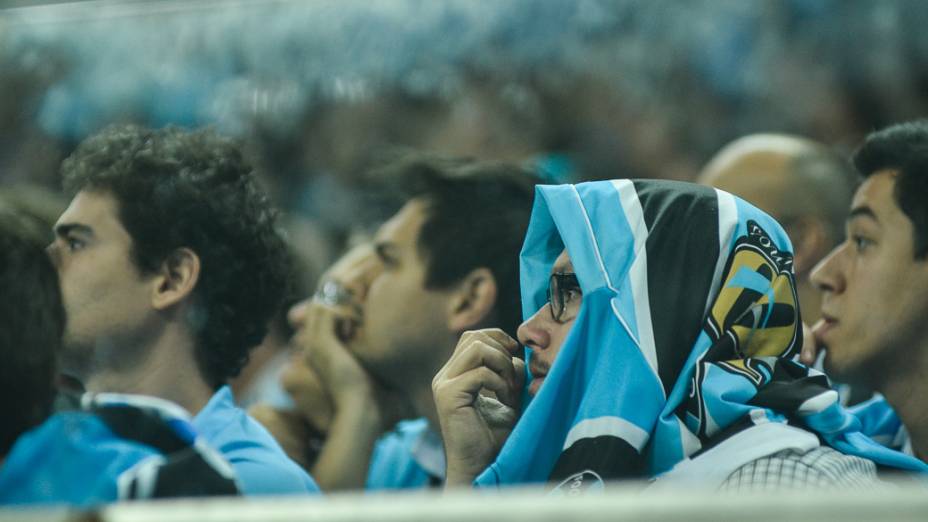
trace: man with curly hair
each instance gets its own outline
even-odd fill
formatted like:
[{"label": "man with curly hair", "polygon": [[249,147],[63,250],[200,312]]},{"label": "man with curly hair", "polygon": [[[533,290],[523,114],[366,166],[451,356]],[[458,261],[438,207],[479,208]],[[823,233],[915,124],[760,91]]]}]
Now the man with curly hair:
[{"label": "man with curly hair", "polygon": [[185,416],[176,405],[163,400],[120,394],[86,394],[79,403],[52,413],[58,362],[66,321],[58,275],[44,249],[49,239],[34,216],[0,208],[0,360],[0,407],[5,421],[0,425],[0,506],[59,504],[84,507],[125,500],[238,494],[234,473],[227,463],[205,444],[200,443]]},{"label": "man with curly hair", "polygon": [[130,125],[111,127],[84,141],[62,166],[65,190],[74,198],[55,226],[56,239],[48,249],[60,275],[64,303],[69,318],[64,338],[62,372],[80,380],[88,390],[140,394],[171,400],[194,414],[193,424],[207,442],[219,451],[233,465],[245,494],[276,494],[318,491],[314,481],[286,455],[263,427],[235,406],[227,381],[239,372],[252,348],[266,335],[266,324],[284,296],[287,263],[284,244],[275,229],[276,215],[236,144],[209,131],[188,131],[177,128],[152,130]]}]

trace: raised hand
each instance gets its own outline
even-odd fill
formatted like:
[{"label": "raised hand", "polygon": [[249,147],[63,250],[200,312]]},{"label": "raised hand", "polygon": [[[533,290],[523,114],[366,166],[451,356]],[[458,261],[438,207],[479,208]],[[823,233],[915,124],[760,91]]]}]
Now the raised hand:
[{"label": "raised hand", "polygon": [[521,350],[518,343],[498,328],[464,332],[449,360],[433,380],[432,387],[440,421],[447,460],[446,484],[450,487],[467,485],[494,460],[517,420],[524,378],[524,361],[519,358]]}]

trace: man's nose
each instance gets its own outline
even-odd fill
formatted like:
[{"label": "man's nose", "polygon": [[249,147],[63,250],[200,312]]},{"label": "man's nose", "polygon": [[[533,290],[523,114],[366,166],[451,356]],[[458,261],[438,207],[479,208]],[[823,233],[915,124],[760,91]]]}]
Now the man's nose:
[{"label": "man's nose", "polygon": [[60,267],[60,254],[56,245],[55,241],[53,241],[47,245],[45,250],[49,256],[54,267],[57,269]]},{"label": "man's nose", "polygon": [[355,303],[360,305],[364,300],[371,284],[381,271],[380,263],[375,253],[371,250],[364,255],[345,275],[340,281],[344,288],[349,291]]},{"label": "man's nose", "polygon": [[816,288],[822,292],[828,292],[839,293],[844,290],[843,276],[840,272],[841,256],[843,247],[840,245],[834,249],[814,267],[810,275],[810,280]]},{"label": "man's nose", "polygon": [[543,350],[547,348],[550,343],[550,334],[547,322],[550,318],[550,302],[540,309],[532,316],[520,325],[517,331],[517,338],[521,344],[533,350]]}]

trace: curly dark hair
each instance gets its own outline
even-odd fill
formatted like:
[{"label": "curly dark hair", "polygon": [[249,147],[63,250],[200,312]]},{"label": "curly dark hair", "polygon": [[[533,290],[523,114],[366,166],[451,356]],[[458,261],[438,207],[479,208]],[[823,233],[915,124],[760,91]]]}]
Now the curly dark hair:
[{"label": "curly dark hair", "polygon": [[417,248],[427,267],[425,288],[438,289],[451,287],[476,268],[485,267],[491,271],[499,288],[492,318],[501,329],[513,336],[522,320],[519,273],[519,256],[531,213],[537,176],[530,170],[516,164],[497,161],[480,161],[467,158],[450,158],[420,153],[407,153],[370,172],[368,176],[393,185],[394,199],[423,198],[427,204],[427,216],[417,240]]},{"label": "curly dark hair", "polygon": [[246,161],[238,144],[209,130],[186,130],[175,127],[154,130],[132,125],[113,126],[82,142],[62,166],[65,190],[72,195],[82,190],[108,193],[117,200],[120,220],[132,239],[132,259],[142,273],[154,273],[178,249],[186,247],[198,254],[202,268],[194,292],[194,312],[187,320],[197,338],[196,355],[201,375],[216,389],[238,374],[248,359],[249,352],[267,334],[267,325],[285,295],[288,264],[284,242],[276,227],[277,214],[256,181],[252,168]]},{"label": "curly dark hair", "polygon": [[2,411],[4,419],[0,433],[0,456],[7,454],[15,441],[22,433],[44,421],[50,413],[55,392],[55,380],[57,373],[57,358],[60,353],[65,323],[65,316],[57,273],[44,249],[44,235],[29,233],[28,221],[21,216],[4,211],[0,213],[0,330],[0,352],[4,361],[0,368],[0,398],[3,402]]},{"label": "curly dark hair", "polygon": [[894,191],[894,197],[899,207],[913,223],[915,258],[920,259],[928,258],[928,118],[894,125],[870,134],[853,156],[853,164],[864,179],[880,171],[890,169],[898,171]]}]

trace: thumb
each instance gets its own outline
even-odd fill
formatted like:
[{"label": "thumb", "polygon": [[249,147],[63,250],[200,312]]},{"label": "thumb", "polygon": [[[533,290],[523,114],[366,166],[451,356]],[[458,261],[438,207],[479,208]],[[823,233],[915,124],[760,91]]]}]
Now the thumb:
[{"label": "thumb", "polygon": [[818,350],[816,344],[816,340],[810,327],[803,321],[802,326],[803,342],[800,354],[800,362],[808,366],[814,366],[816,359]]}]

